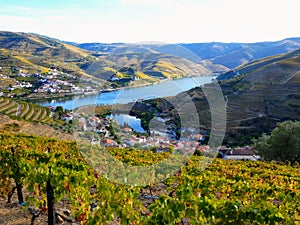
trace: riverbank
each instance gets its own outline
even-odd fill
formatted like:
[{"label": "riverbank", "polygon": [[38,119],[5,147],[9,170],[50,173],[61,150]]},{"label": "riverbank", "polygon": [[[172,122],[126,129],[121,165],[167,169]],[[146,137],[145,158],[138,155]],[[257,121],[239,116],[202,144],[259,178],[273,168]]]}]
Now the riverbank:
[{"label": "riverbank", "polygon": [[61,106],[66,109],[70,109],[71,110],[78,107],[86,105],[102,105],[125,104],[139,100],[144,100],[156,98],[163,98],[169,96],[174,96],[180,93],[205,84],[211,83],[215,76],[199,76],[197,77],[190,77],[177,80],[166,80],[166,81],[151,85],[144,85],[146,86],[132,88],[128,87],[115,89],[115,90],[106,92],[102,90],[101,94],[99,95],[100,91],[90,95],[69,97],[68,99],[42,99],[45,101],[36,101],[36,103],[45,106]]},{"label": "riverbank", "polygon": [[91,92],[69,93],[61,93],[53,94],[37,93],[29,95],[25,97],[21,97],[21,98],[17,100],[26,101],[32,101],[35,103],[40,104],[37,102],[41,101],[41,102],[49,100],[58,100],[56,99],[62,100],[66,100],[71,99],[75,97],[82,96],[94,95],[99,93],[99,90]]},{"label": "riverbank", "polygon": [[42,102],[46,100],[68,100],[74,97],[78,97],[82,96],[82,97],[90,95],[96,95],[100,93],[103,93],[115,91],[128,89],[139,88],[149,86],[156,85],[169,80],[170,79],[162,79],[164,80],[160,80],[160,82],[155,82],[142,84],[130,86],[119,87],[117,88],[99,89],[89,92],[82,92],[62,93],[33,93],[25,97],[21,97],[17,100],[26,101],[35,101],[35,103]]},{"label": "riverbank", "polygon": [[42,104],[49,101],[50,100],[60,100],[58,101],[70,100],[75,97],[82,97],[96,95],[103,93],[118,91],[133,89],[137,89],[140,88],[153,86],[161,84],[166,82],[179,81],[185,79],[191,79],[199,77],[210,77],[213,79],[217,77],[215,76],[192,76],[188,77],[184,77],[179,79],[163,79],[158,82],[140,84],[138,85],[129,86],[114,88],[102,89],[98,89],[94,91],[90,92],[78,93],[64,93],[52,94],[38,93],[32,94],[23,98],[21,98],[18,100],[33,101],[38,104]]}]

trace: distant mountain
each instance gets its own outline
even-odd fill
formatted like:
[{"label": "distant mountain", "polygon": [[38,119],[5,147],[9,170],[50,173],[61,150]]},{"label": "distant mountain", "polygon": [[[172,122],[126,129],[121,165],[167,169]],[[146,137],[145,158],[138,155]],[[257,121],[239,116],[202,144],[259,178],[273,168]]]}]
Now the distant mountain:
[{"label": "distant mountain", "polygon": [[124,43],[110,43],[112,44],[104,43],[83,43],[81,44],[73,42],[67,42],[68,44],[73,45],[80,48],[95,52],[106,53],[110,52],[114,49],[120,46],[122,46],[126,44]]},{"label": "distant mountain", "polygon": [[[280,41],[270,42],[246,43],[224,43],[220,42],[202,43],[192,43],[188,44],[182,43],[182,44],[140,43],[132,46],[136,46],[135,52],[154,52],[177,56],[183,58],[185,58],[196,63],[203,62],[216,66],[211,69],[215,72],[225,72],[229,67],[231,69],[254,60],[266,57],[284,53],[300,48],[300,38],[289,38]],[[124,49],[128,48],[129,44],[121,43],[106,44],[102,43],[86,43],[82,44],[70,43],[80,48],[104,54],[121,53]]]},{"label": "distant mountain", "polygon": [[153,74],[157,74],[158,76],[162,76],[162,78],[170,77],[171,78],[176,78],[176,75],[180,77],[194,75],[192,76],[199,75],[210,75],[211,71],[203,66],[195,63],[183,58],[168,55],[164,54],[152,53],[125,53],[121,54],[110,54],[103,57],[104,59],[116,63],[120,67],[130,67],[149,75],[156,76]]},{"label": "distant mountain", "polygon": [[[300,49],[288,53],[269,57],[246,64],[235,69],[230,72],[220,76],[220,85],[222,89],[226,104],[227,112],[227,136],[225,143],[246,144],[251,143],[251,138],[260,135],[264,132],[269,132],[275,127],[277,122],[288,120],[300,120]],[[210,127],[209,121],[210,115],[206,98],[200,87],[192,90],[188,91],[196,106],[199,111],[200,123]],[[225,78],[232,78],[226,80]]]},{"label": "distant mountain", "polygon": [[[69,42],[71,44],[75,46],[86,50],[93,51],[96,56],[118,55],[125,54],[149,54],[150,57],[155,58],[159,55],[163,55],[163,59],[167,55],[169,57],[173,56],[173,57],[185,59],[185,63],[191,60],[193,69],[195,64],[199,64],[198,67],[205,67],[199,70],[204,72],[205,68],[210,74],[218,74],[229,70],[228,68],[220,64],[213,64],[212,62],[205,60],[201,60],[198,55],[186,48],[182,46],[174,44],[152,43],[129,44],[123,43],[114,43],[110,44],[98,43],[87,43],[81,44]],[[190,66],[190,62],[184,67],[187,68]]]},{"label": "distant mountain", "polygon": [[96,78],[101,80],[110,81],[118,86],[122,86],[130,84],[134,85],[158,82],[162,79],[171,79],[189,76],[204,75],[210,75],[220,66],[209,64],[201,64],[182,57],[156,51],[148,46],[138,45],[126,45],[121,43],[111,44],[96,44],[98,43],[85,44],[67,43],[62,41],[37,34],[8,32],[0,32],[0,67],[2,67],[2,73],[9,74],[13,68],[18,68],[22,67],[24,71],[29,73],[46,72],[51,68],[55,68],[75,75]]},{"label": "distant mountain", "polygon": [[245,43],[222,43],[218,42],[206,43],[182,44],[180,45],[190,50],[199,56],[201,59],[210,61],[214,64],[220,64],[226,67],[230,68],[234,68],[250,61],[266,57],[284,53],[300,48],[300,38],[290,38],[279,41],[271,42]]}]

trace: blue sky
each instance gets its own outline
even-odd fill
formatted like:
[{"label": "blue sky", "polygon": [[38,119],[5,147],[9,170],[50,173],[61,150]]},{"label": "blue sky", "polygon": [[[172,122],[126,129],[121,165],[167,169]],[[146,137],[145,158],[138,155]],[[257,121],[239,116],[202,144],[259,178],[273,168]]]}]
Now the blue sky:
[{"label": "blue sky", "polygon": [[300,37],[299,18],[299,0],[177,0],[67,0],[0,0],[0,30],[31,32],[42,34],[68,41],[83,42],[130,42],[157,41],[169,43],[222,41],[223,42],[249,42],[278,40],[289,37]]}]

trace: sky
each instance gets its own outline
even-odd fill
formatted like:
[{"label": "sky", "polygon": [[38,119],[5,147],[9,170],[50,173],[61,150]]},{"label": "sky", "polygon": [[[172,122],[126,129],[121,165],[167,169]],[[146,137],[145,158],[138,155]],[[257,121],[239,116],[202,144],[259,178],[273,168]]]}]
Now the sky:
[{"label": "sky", "polygon": [[290,37],[300,37],[299,12],[300,0],[295,0],[0,0],[0,31],[32,32],[63,40],[81,43],[88,42],[97,42],[108,43],[121,42],[132,43],[145,42],[184,43],[207,42],[217,41],[222,42],[252,42],[281,40]]}]

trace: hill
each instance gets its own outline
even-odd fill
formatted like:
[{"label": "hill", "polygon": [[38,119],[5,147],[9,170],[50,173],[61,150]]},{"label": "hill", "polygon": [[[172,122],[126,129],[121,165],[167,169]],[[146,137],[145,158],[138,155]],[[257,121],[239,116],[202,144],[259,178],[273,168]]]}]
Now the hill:
[{"label": "hill", "polygon": [[300,48],[300,38],[290,38],[282,40],[273,42],[242,43],[224,43],[218,42],[206,43],[182,44],[182,46],[190,50],[199,56],[203,60],[208,60],[214,64],[220,64],[226,67],[230,68],[234,68],[241,65],[251,61],[270,56],[286,53],[296,49]]},{"label": "hill", "polygon": [[[150,44],[146,43],[136,44],[140,52],[154,52],[177,56],[197,63],[202,62],[209,62],[217,67],[212,69],[213,72],[224,72],[228,68],[234,68],[251,61],[266,57],[285,53],[300,48],[300,38],[289,38],[283,40],[271,42],[243,43],[224,43],[220,42],[200,43],[165,44],[157,43]],[[109,54],[113,52],[118,52],[129,44],[121,43],[114,43],[110,44],[100,43],[85,43],[81,44],[75,43],[70,43],[80,48],[100,53],[101,54]]]},{"label": "hill", "polygon": [[[277,122],[288,120],[300,120],[300,49],[289,53],[266,58],[246,64],[218,77],[225,99],[227,111],[227,143],[239,143],[249,144],[252,137],[256,137],[260,135],[264,132],[269,132],[275,127]],[[209,122],[210,114],[208,110],[208,105],[205,96],[200,87],[187,92],[192,98],[199,112],[200,122],[210,127]],[[227,80],[222,79],[233,77]]]},{"label": "hill", "polygon": [[94,52],[93,55],[97,56],[98,60],[95,62],[83,65],[83,69],[90,74],[108,80],[114,77],[114,80],[125,78],[135,80],[135,83],[140,83],[136,80],[145,80],[149,82],[157,82],[163,79],[175,79],[188,76],[211,75],[221,66],[215,65],[201,64],[200,61],[196,62],[180,54],[175,55],[168,52],[160,52],[148,46],[131,44],[98,44],[94,43],[92,44],[87,44],[77,45],[77,46],[86,48]]},{"label": "hill", "polygon": [[54,121],[53,120],[51,116],[51,111],[47,108],[29,103],[25,102],[15,101],[11,99],[1,98],[0,96],[0,113],[6,115],[7,115],[13,118],[17,118],[22,120],[40,122],[50,123]]},{"label": "hill", "polygon": [[30,73],[41,72],[48,72],[52,68],[57,68],[62,71],[80,75],[89,76],[75,64],[79,61],[91,60],[88,51],[84,50],[51,38],[35,34],[10,32],[0,32],[0,52],[1,56],[0,61],[0,66],[3,67],[4,73],[8,74],[11,67],[18,68],[22,67],[25,71]]},{"label": "hill", "polygon": [[[172,56],[168,54],[159,52],[142,46],[114,44],[110,45],[93,44],[79,45],[75,43],[67,43],[62,41],[37,34],[9,32],[2,31],[0,34],[0,64],[1,70],[4,75],[9,75],[13,69],[22,68],[23,73],[45,73],[54,68],[61,71],[75,75],[91,78],[98,78],[98,81],[108,80],[113,76],[120,78],[134,78],[135,76],[141,79],[160,81],[157,78],[165,79],[196,75],[211,75],[213,66],[205,67],[206,66],[178,56]],[[133,67],[131,72],[122,67]],[[83,49],[82,46],[90,50]],[[104,52],[110,54],[100,54]],[[97,51],[93,50],[98,47]]]},{"label": "hill", "polygon": [[69,133],[73,130],[69,126],[62,121],[54,118],[53,113],[50,109],[39,105],[22,101],[17,101],[10,98],[6,98],[0,97],[0,131],[3,130],[18,133],[24,133],[30,135],[34,134],[35,135],[44,136],[49,138],[53,138],[53,137],[66,140],[69,140],[75,137]]},{"label": "hill", "polygon": [[248,74],[248,79],[253,82],[284,82],[292,78],[298,73],[300,67],[299,59],[300,49],[284,54],[273,56],[258,60],[253,61],[244,65],[238,67],[219,76],[218,80],[230,79],[238,75],[244,74]]},{"label": "hill", "polygon": [[[143,73],[143,74],[151,77],[160,79],[171,78],[178,78],[187,76],[206,75],[210,75],[212,71],[200,65],[183,58],[163,54],[153,53],[124,53],[122,54],[108,54],[110,55],[99,57],[107,62],[113,62],[112,67],[113,69],[117,66],[121,69],[117,70],[114,70],[110,68],[103,68],[109,71],[119,73],[118,76],[123,76],[120,74],[124,73],[128,74],[129,70],[125,71],[128,67],[133,69],[132,73],[141,78],[144,76],[136,73]],[[91,72],[93,66],[100,62],[95,62],[97,63],[92,64],[87,71]]]}]

